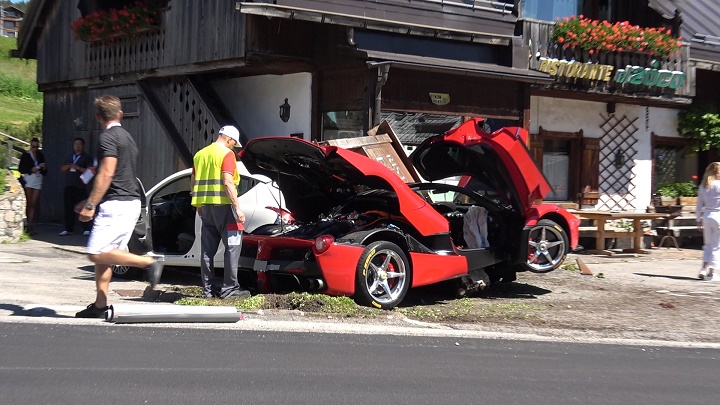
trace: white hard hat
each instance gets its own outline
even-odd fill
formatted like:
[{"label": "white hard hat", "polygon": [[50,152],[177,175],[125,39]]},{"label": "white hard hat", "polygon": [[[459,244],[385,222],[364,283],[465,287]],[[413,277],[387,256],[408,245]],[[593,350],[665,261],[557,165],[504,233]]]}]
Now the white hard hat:
[{"label": "white hard hat", "polygon": [[233,126],[229,125],[221,127],[218,133],[231,138],[235,140],[239,147],[240,145],[239,132],[237,128]]}]

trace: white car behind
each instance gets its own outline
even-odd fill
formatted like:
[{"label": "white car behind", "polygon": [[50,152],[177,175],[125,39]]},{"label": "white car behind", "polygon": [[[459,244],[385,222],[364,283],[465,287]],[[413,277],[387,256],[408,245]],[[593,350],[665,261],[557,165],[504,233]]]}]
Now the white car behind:
[{"label": "white car behind", "polygon": [[[201,221],[191,203],[190,189],[191,169],[186,169],[168,176],[145,193],[145,199],[142,203],[142,211],[134,233],[128,245],[130,251],[137,254],[149,254],[163,258],[165,266],[200,267],[200,239]],[[280,223],[283,219],[279,209],[285,207],[284,199],[276,184],[266,176],[250,174],[239,160],[237,164],[241,179],[238,189],[240,206],[246,216],[245,232],[251,232],[263,225]],[[139,269],[126,266],[112,266],[113,275],[124,278],[139,278],[144,273]],[[215,267],[222,269],[224,249],[222,243],[215,258]]]}]

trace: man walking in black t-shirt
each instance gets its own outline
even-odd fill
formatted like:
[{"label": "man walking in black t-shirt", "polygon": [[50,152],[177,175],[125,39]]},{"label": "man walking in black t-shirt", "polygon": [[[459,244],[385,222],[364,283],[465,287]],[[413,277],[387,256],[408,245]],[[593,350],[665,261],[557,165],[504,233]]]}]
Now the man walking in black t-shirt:
[{"label": "man walking in black t-shirt", "polygon": [[96,117],[104,130],[100,135],[97,156],[99,165],[89,197],[79,210],[80,221],[88,222],[95,216],[93,227],[87,247],[88,256],[95,265],[96,299],[83,310],[75,314],[80,318],[102,318],[106,310],[109,286],[112,275],[111,265],[122,265],[148,269],[148,275],[151,289],[159,282],[163,263],[149,256],[141,256],[130,253],[126,249],[141,210],[140,195],[141,190],[136,179],[136,169],[138,149],[131,135],[121,127],[120,122],[122,118],[121,103],[118,97],[105,95],[95,99]]},{"label": "man walking in black t-shirt", "polygon": [[[65,228],[58,234],[61,236],[72,235],[75,225],[77,214],[74,209],[75,205],[88,197],[87,185],[82,181],[81,176],[85,171],[89,170],[93,163],[91,156],[84,151],[84,147],[85,143],[83,138],[76,138],[73,143],[73,153],[67,156],[63,165],[59,168],[65,177],[64,198],[64,210]],[[83,224],[83,233],[86,237],[90,235],[91,223],[88,222]]]}]

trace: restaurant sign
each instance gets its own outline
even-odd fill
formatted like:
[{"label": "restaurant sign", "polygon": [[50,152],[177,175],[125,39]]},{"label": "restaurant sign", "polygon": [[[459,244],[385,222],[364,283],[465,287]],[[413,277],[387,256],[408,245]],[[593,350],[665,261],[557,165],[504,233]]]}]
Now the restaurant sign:
[{"label": "restaurant sign", "polygon": [[611,65],[578,62],[546,58],[540,58],[540,63],[538,70],[559,78],[574,78],[617,83],[619,85],[625,84],[640,85],[651,87],[679,89],[684,84],[686,77],[684,72],[628,65],[623,69],[616,69]]}]

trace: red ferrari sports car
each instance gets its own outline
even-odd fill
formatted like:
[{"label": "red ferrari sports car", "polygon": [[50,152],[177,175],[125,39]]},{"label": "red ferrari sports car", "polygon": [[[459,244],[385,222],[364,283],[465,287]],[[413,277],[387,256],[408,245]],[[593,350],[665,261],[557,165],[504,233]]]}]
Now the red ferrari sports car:
[{"label": "red ferrari sports car", "polygon": [[[577,246],[579,220],[561,207],[541,202],[551,188],[524,145],[528,133],[521,128],[503,128],[491,133],[482,131],[482,119],[473,119],[442,135],[428,138],[410,157],[417,171],[430,182],[406,184],[392,171],[376,161],[358,153],[333,146],[322,146],[292,137],[269,137],[250,140],[239,155],[249,172],[262,174],[276,180],[295,221],[292,225],[271,225],[244,236],[240,268],[250,270],[259,292],[306,290],[353,297],[360,304],[389,309],[401,303],[409,288],[434,284],[452,280],[463,291],[480,288],[492,282],[515,280],[517,271],[548,272],[560,266],[569,251]],[[461,177],[457,186],[436,180]]]}]

